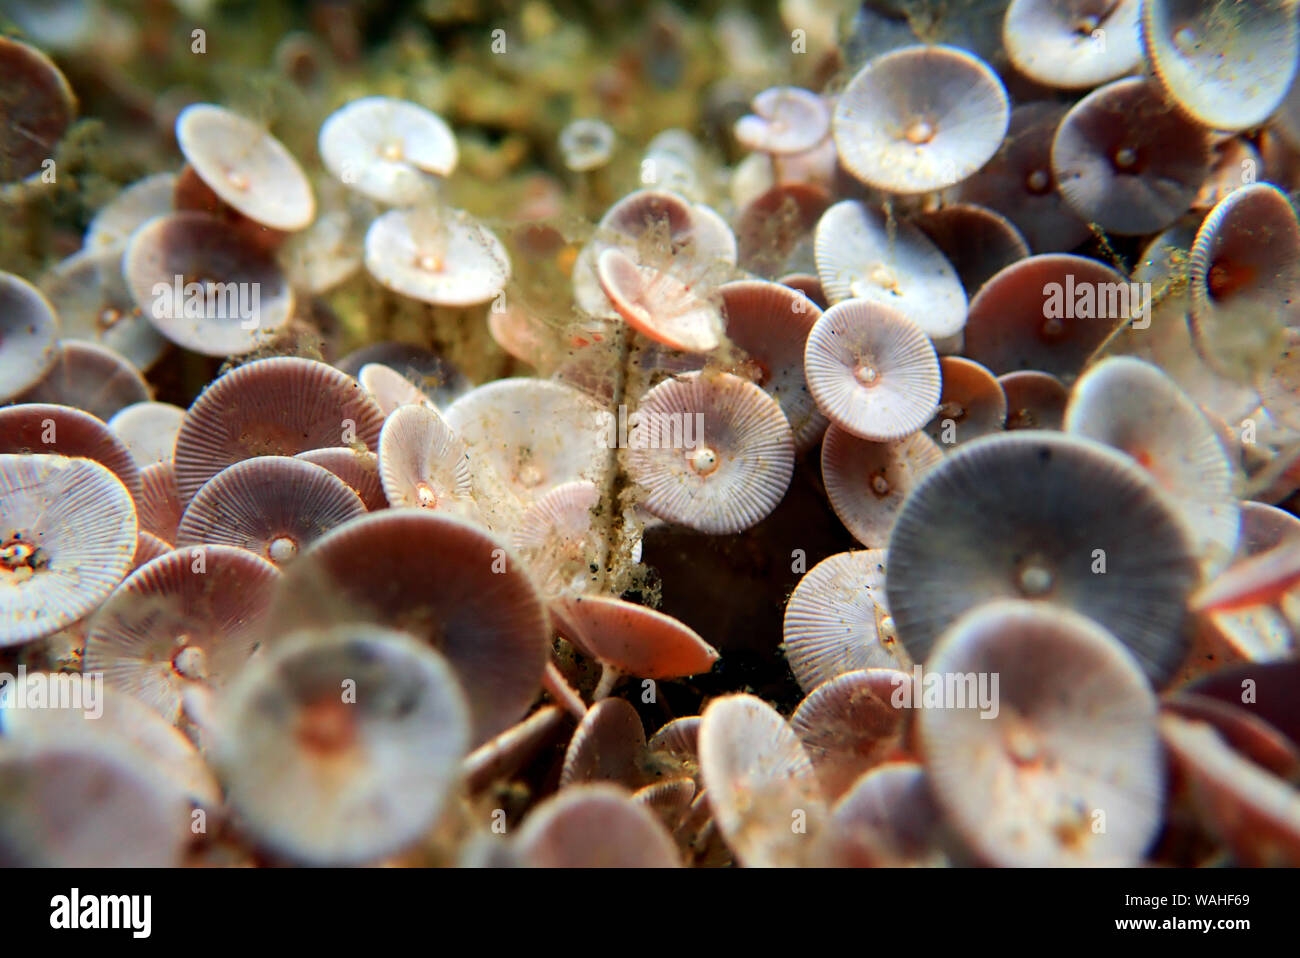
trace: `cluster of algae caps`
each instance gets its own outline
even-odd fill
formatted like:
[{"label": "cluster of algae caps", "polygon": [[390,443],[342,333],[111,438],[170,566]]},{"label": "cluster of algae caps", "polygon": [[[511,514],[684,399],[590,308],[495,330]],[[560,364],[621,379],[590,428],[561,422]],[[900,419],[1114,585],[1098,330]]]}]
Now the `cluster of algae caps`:
[{"label": "cluster of algae caps", "polygon": [[503,24],[424,11],[382,33],[355,11],[304,25],[271,6],[259,65],[223,61],[221,40],[248,26],[192,1],[151,25],[135,4],[16,4],[0,54],[0,674],[0,863],[34,865],[374,864],[531,866],[1258,865],[1300,862],[1300,732],[1284,704],[1298,691],[1300,372],[1292,358],[1300,290],[1300,93],[1291,94],[1300,42],[1294,5],[1258,0],[1192,6],[1160,0],[854,4],[688,13],[659,3],[617,25],[533,0]]}]

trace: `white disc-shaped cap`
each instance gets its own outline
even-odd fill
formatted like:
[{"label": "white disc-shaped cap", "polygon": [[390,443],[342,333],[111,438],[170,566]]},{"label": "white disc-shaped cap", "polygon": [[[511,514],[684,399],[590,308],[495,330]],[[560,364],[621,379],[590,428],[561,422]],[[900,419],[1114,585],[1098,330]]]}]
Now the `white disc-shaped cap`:
[{"label": "white disc-shaped cap", "polygon": [[902,313],[931,338],[948,337],[960,332],[966,321],[967,300],[961,281],[951,263],[922,231],[910,223],[896,223],[856,201],[845,200],[829,208],[819,220],[815,234],[815,254],[818,274],[827,297],[832,304],[853,298],[870,300]]},{"label": "white disc-shaped cap", "polygon": [[221,106],[199,103],[186,107],[176,119],[176,137],[182,153],[201,179],[224,202],[248,218],[271,229],[293,231],[307,227],[314,217],[316,206],[310,184],[298,163],[281,142],[256,123]]}]

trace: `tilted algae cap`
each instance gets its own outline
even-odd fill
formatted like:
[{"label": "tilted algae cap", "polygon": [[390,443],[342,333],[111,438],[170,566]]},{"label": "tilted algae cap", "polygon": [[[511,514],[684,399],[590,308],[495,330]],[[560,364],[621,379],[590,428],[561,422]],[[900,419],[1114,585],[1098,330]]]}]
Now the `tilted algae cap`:
[{"label": "tilted algae cap", "polygon": [[833,801],[843,795],[861,774],[904,753],[903,741],[912,713],[895,703],[899,690],[914,683],[913,675],[891,668],[868,668],[843,673],[817,686],[800,703],[789,721],[810,758],[827,799]]},{"label": "tilted algae cap", "polygon": [[886,553],[879,549],[838,553],[821,561],[802,577],[787,602],[783,623],[783,653],[805,694],[840,675],[861,669],[902,668],[910,663],[890,631],[884,592]]},{"label": "tilted algae cap", "polygon": [[388,509],[355,519],[325,534],[288,566],[276,595],[267,631],[272,638],[299,627],[325,627],[345,623],[364,623],[407,631],[446,656],[468,694],[472,719],[471,745],[479,745],[521,718],[538,694],[550,640],[545,608],[524,568],[501,542],[482,529],[441,513],[412,509]]},{"label": "tilted algae cap", "polygon": [[687,676],[707,672],[718,658],[718,653],[694,631],[678,620],[652,609],[609,596],[573,596],[553,600],[549,606],[556,628],[582,651],[619,670],[641,678],[660,679]]},{"label": "tilted algae cap", "polygon": [[1216,130],[1243,130],[1262,124],[1282,102],[1296,71],[1300,41],[1294,4],[1285,0],[1262,0],[1189,2],[1185,0],[1142,0],[1141,34],[1146,56],[1156,79],[1171,102],[1201,125]]},{"label": "tilted algae cap", "polygon": [[427,405],[409,404],[398,408],[389,415],[380,434],[378,455],[381,480],[389,505],[449,510],[454,514],[472,515],[471,472],[467,446],[438,413]]},{"label": "tilted algae cap", "polygon": [[865,299],[902,313],[929,337],[942,338],[959,333],[966,322],[967,298],[955,269],[930,239],[913,223],[897,222],[855,200],[844,200],[824,211],[816,227],[814,250],[817,270],[826,295],[833,304],[852,298]]},{"label": "tilted algae cap", "polygon": [[[717,827],[740,864],[749,867],[763,867],[826,864],[829,811],[824,802],[813,766],[793,729],[771,706],[753,695],[737,694],[713,699],[703,713],[699,734],[699,756],[702,778]],[[792,823],[802,820],[804,829],[792,828]]]},{"label": "tilted algae cap", "polygon": [[972,174],[992,156],[1003,139],[1009,119],[1008,95],[999,78],[986,63],[964,50],[942,45],[917,45],[891,51],[870,61],[848,84],[838,98],[833,115],[833,132],[842,163],[855,177],[876,188],[902,194],[922,193],[948,187]]},{"label": "tilted algae cap", "polygon": [[194,103],[182,110],[176,120],[176,137],[182,153],[201,179],[228,205],[255,222],[275,230],[292,231],[307,227],[315,216],[316,203],[309,181],[299,165],[283,144],[258,124],[226,108],[210,104]]},{"label": "tilted algae cap", "polygon": [[356,492],[337,476],[322,467],[290,456],[260,456],[234,463],[203,485],[185,509],[175,537],[177,547],[228,545],[247,550],[281,567],[293,561],[311,542],[350,519],[366,514],[366,509]]},{"label": "tilted algae cap", "polygon": [[1098,440],[1131,456],[1169,496],[1183,518],[1198,558],[1209,576],[1226,567],[1237,551],[1240,516],[1234,490],[1235,472],[1218,435],[1192,399],[1160,368],[1135,357],[1115,356],[1095,364],[1076,382],[1065,416],[1064,431]]},{"label": "tilted algae cap", "polygon": [[1134,654],[1153,683],[1161,684],[1175,672],[1188,648],[1184,627],[1187,600],[1200,578],[1191,541],[1176,507],[1137,464],[1121,453],[1091,439],[1027,429],[978,439],[957,449],[926,476],[908,498],[891,537],[885,590],[900,639],[915,660],[927,659],[940,635],[965,612],[994,598],[1025,598],[1085,614],[1111,631]]},{"label": "tilted algae cap", "polygon": [[359,444],[374,451],[384,418],[380,409],[353,378],[323,363],[296,357],[276,357],[249,362],[215,379],[192,404],[178,433],[174,463],[180,501],[187,504],[204,483],[232,463],[259,455],[292,455],[311,449]]},{"label": "tilted algae cap", "polygon": [[291,320],[295,296],[279,266],[267,255],[245,241],[234,227],[204,212],[184,211],[157,217],[135,231],[127,245],[122,267],[136,306],[160,334],[181,347],[207,355],[222,356],[248,353]]},{"label": "tilted algae cap", "polygon": [[92,460],[59,456],[1,454],[0,467],[0,647],[19,644],[51,634],[91,613],[127,575],[137,543],[137,517],[130,493],[108,469]]},{"label": "tilted algae cap", "polygon": [[1003,41],[1009,58],[1017,69],[1032,80],[1051,87],[1074,89],[1089,87],[1115,79],[1134,70],[1141,63],[1142,51],[1138,26],[1140,1],[1133,0],[1012,0],[1003,21]]},{"label": "tilted algae cap", "polygon": [[105,683],[137,698],[173,722],[180,716],[184,690],[195,683],[220,688],[254,652],[279,572],[274,565],[246,550],[222,545],[173,550],[132,572],[105,601],[89,624],[84,661],[85,671],[103,673]]},{"label": "tilted algae cap", "polygon": [[371,624],[353,623],[318,631],[292,633],[246,669],[222,697],[216,757],[233,806],[256,841],[285,859],[310,864],[358,864],[382,858],[412,843],[437,820],[460,773],[459,766],[469,747],[470,717],[466,697],[452,668],[440,654],[405,634]]},{"label": "tilted algae cap", "polygon": [[515,840],[514,851],[521,863],[528,867],[557,868],[617,868],[621,867],[652,868],[678,867],[681,863],[680,856],[671,837],[652,811],[635,802],[629,792],[610,784],[588,784],[568,788],[534,808],[525,820]]},{"label": "tilted algae cap", "polygon": [[65,339],[59,343],[54,361],[41,380],[17,398],[19,402],[60,404],[80,409],[106,421],[128,406],[150,400],[150,389],[140,372],[132,363],[111,348],[96,343]]},{"label": "tilted algae cap", "polygon": [[38,289],[17,275],[0,271],[0,401],[7,401],[36,384],[55,361],[60,330],[59,320],[52,305]]},{"label": "tilted algae cap", "polygon": [[776,401],[755,384],[728,373],[712,375],[696,372],[665,380],[646,393],[636,411],[637,420],[628,434],[628,475],[645,490],[643,506],[658,517],[712,534],[734,533],[751,527],[769,515],[784,498],[794,471],[794,440],[789,424]]},{"label": "tilted algae cap", "polygon": [[52,162],[58,144],[76,114],[76,99],[64,75],[47,56],[29,45],[7,37],[0,37],[0,183],[16,182],[44,169],[47,161]]},{"label": "tilted algae cap", "polygon": [[939,362],[934,347],[921,328],[897,310],[868,300],[850,299],[831,306],[814,325],[805,347],[805,374],[809,388],[821,411],[835,424],[858,437],[879,442],[897,440],[917,432],[934,416],[941,389]]},{"label": "tilted algae cap", "polygon": [[1108,231],[1125,235],[1147,234],[1166,228],[1190,208],[1210,168],[1210,142],[1206,130],[1169,108],[1154,82],[1141,78],[1128,78],[1102,86],[1078,102],[1060,123],[1052,147],[1052,168],[1061,194],[1076,214]]},{"label": "tilted algae cap", "polygon": [[405,206],[432,200],[436,197],[435,182],[426,174],[449,176],[458,163],[458,148],[454,134],[440,116],[414,103],[385,96],[371,96],[352,101],[332,113],[321,126],[318,145],[322,162],[328,170],[350,188],[377,202]]},{"label": "tilted algae cap", "polygon": [[981,861],[1002,866],[1136,865],[1159,832],[1164,799],[1164,768],[1156,728],[1157,702],[1136,660],[1103,627],[1075,611],[1018,600],[999,600],[972,611],[947,629],[925,664],[928,675],[973,675],[989,685],[967,698],[964,708],[952,700],[930,708],[925,698],[917,714],[918,739],[929,779],[946,819]]},{"label": "tilted algae cap", "polygon": [[819,411],[807,387],[803,366],[804,347],[813,326],[823,310],[801,292],[785,285],[758,280],[738,280],[719,287],[727,337],[747,354],[739,372],[752,380],[777,401],[790,423],[798,451],[805,451],[814,445],[826,428],[827,420]]}]

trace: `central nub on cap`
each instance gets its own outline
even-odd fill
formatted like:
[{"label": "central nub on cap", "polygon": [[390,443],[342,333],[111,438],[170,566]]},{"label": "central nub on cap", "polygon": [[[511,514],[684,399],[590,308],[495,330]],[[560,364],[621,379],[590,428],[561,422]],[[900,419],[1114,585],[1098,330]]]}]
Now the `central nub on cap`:
[{"label": "central nub on cap", "polygon": [[936,131],[930,123],[923,119],[915,119],[904,131],[904,136],[907,141],[915,145],[922,145],[931,141]]},{"label": "central nub on cap", "polygon": [[1130,147],[1121,147],[1115,151],[1114,158],[1114,162],[1116,167],[1122,170],[1131,170],[1136,166],[1138,159],[1137,151]]},{"label": "central nub on cap", "polygon": [[1026,186],[1031,193],[1038,194],[1043,194],[1047,192],[1051,185],[1050,173],[1042,169],[1035,169],[1028,174],[1026,178]]},{"label": "central nub on cap", "polygon": [[880,382],[880,373],[871,361],[863,361],[854,369],[854,376],[858,383],[867,387],[874,387]]},{"label": "central nub on cap", "polygon": [[687,459],[693,469],[698,475],[707,476],[715,471],[719,462],[716,452],[708,447],[702,446],[687,452]]},{"label": "central nub on cap", "polygon": [[1054,577],[1052,572],[1045,563],[1038,559],[1032,559],[1022,564],[1017,574],[1017,585],[1022,594],[1028,597],[1040,597],[1050,592],[1054,584]]},{"label": "central nub on cap", "polygon": [[439,503],[438,497],[434,490],[425,483],[422,482],[417,484],[416,491],[416,499],[419,506],[426,508],[436,508]]},{"label": "central nub on cap", "polygon": [[207,678],[206,656],[203,650],[199,647],[187,644],[187,639],[183,637],[177,641],[182,645],[173,657],[172,664],[176,673],[185,678],[192,680],[202,680]]},{"label": "central nub on cap", "polygon": [[293,538],[283,535],[275,538],[268,543],[268,554],[272,561],[278,564],[293,558],[297,552],[297,544]]}]

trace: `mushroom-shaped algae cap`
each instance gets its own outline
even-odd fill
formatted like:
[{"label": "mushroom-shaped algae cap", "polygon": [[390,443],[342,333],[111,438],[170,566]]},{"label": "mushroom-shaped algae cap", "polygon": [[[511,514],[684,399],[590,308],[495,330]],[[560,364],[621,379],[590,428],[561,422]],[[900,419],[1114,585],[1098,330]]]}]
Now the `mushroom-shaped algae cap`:
[{"label": "mushroom-shaped algae cap", "polygon": [[148,402],[150,395],[149,387],[138,369],[113,349],[94,343],[66,339],[59,344],[54,362],[42,379],[20,397],[21,402],[58,404],[80,409],[106,421],[133,404]]},{"label": "mushroom-shaped algae cap", "polygon": [[642,266],[618,248],[609,248],[600,253],[596,263],[596,274],[602,290],[622,317],[635,329],[655,341],[676,349],[693,352],[708,352],[719,345],[722,322],[718,306],[671,273],[656,266]]},{"label": "mushroom-shaped algae cap", "polygon": [[783,651],[802,689],[809,692],[843,673],[864,669],[904,667],[910,663],[892,632],[885,600],[885,551],[877,549],[834,554],[816,565],[801,578],[786,605],[783,624]]},{"label": "mushroom-shaped algae cap", "polygon": [[1027,77],[1046,86],[1073,89],[1089,87],[1115,79],[1130,72],[1141,63],[1142,51],[1138,27],[1140,0],[1012,0],[1003,21],[1003,42],[1012,64]]},{"label": "mushroom-shaped algae cap", "polygon": [[[714,699],[704,711],[699,730],[699,754],[701,774],[716,825],[739,862],[746,867],[809,865],[824,863],[827,821],[829,816],[812,763],[791,726],[769,705],[753,695],[737,694]],[[795,821],[803,822],[803,829],[791,828]]]},{"label": "mushroom-shaped algae cap", "polygon": [[811,149],[824,139],[830,130],[830,110],[822,97],[810,91],[794,87],[772,87],[756,95],[751,103],[755,113],[743,116],[735,123],[734,131],[738,142],[747,149],[772,154],[797,154]]},{"label": "mushroom-shaped algae cap", "polygon": [[940,844],[943,838],[942,814],[937,806],[922,766],[915,762],[891,761],[863,774],[838,801],[833,810],[833,821],[841,841],[862,842],[873,855],[892,865],[943,865],[947,859]]},{"label": "mushroom-shaped algae cap", "polygon": [[366,363],[358,372],[357,379],[379,406],[386,417],[400,406],[411,404],[432,405],[421,389],[405,376],[391,367],[381,363]]},{"label": "mushroom-shaped algae cap", "polygon": [[176,118],[176,136],[181,152],[202,180],[225,203],[256,223],[279,231],[296,231],[310,224],[315,214],[316,204],[309,181],[297,162],[281,142],[256,123],[228,109],[211,104],[196,103],[186,107]]},{"label": "mushroom-shaped algae cap", "polygon": [[807,336],[823,311],[803,293],[785,285],[758,280],[739,280],[719,287],[725,317],[728,339],[745,351],[747,357],[740,371],[776,399],[791,425],[798,450],[807,450],[813,446],[826,428],[826,419],[817,408],[804,378],[803,357]]},{"label": "mushroom-shaped algae cap", "polygon": [[680,857],[672,838],[652,811],[635,801],[627,791],[610,784],[597,783],[570,787],[537,806],[525,820],[515,841],[516,855],[526,867],[555,868],[666,868],[680,866]]},{"label": "mushroom-shaped algae cap", "polygon": [[1051,160],[1051,147],[1061,120],[1068,111],[1067,105],[1053,102],[1030,102],[1017,105],[1012,111],[1006,138],[993,158],[983,168],[956,187],[954,192],[963,201],[985,205],[1003,214],[1020,229],[1034,254],[1074,249],[1090,235],[1087,223],[1071,210],[1059,192]]},{"label": "mushroom-shaped algae cap", "polygon": [[938,45],[917,45],[891,51],[867,63],[839,95],[833,115],[833,133],[841,161],[847,170],[866,184],[892,193],[913,194],[943,189],[968,177],[992,157],[1006,132],[1010,109],[1006,90],[992,69],[976,56],[953,47]]},{"label": "mushroom-shaped algae cap", "polygon": [[1116,355],[1094,365],[1077,381],[1063,422],[1066,431],[1101,441],[1133,457],[1170,496],[1183,518],[1201,563],[1211,576],[1226,567],[1237,551],[1240,518],[1234,491],[1235,472],[1218,435],[1192,399],[1158,367],[1137,358]]},{"label": "mushroom-shaped algae cap", "polygon": [[366,233],[364,261],[368,271],[382,285],[404,296],[441,306],[470,306],[490,300],[502,291],[511,275],[509,256],[499,238],[484,226],[459,211],[437,211],[428,207],[415,210],[391,210],[374,219]]},{"label": "mushroom-shaped algae cap", "polygon": [[1031,429],[1058,429],[1062,427],[1070,392],[1060,380],[1050,374],[1032,370],[1021,370],[1000,375],[998,381],[1006,397],[1007,411],[1005,426],[1006,430]]},{"label": "mushroom-shaped algae cap", "polygon": [[455,783],[470,740],[470,711],[454,671],[441,655],[407,635],[371,624],[353,623],[325,630],[294,633],[249,666],[221,698],[217,757],[232,805],[257,842],[287,859],[308,864],[343,865],[373,861],[402,850],[435,824]]},{"label": "mushroom-shaped algae cap", "polygon": [[643,507],[660,518],[714,534],[734,533],[755,525],[773,511],[786,494],[794,469],[794,441],[790,426],[775,400],[753,383],[730,374],[689,373],[663,382],[644,395],[628,438],[627,472],[644,490]]},{"label": "mushroom-shaped algae cap", "polygon": [[510,491],[526,502],[534,500],[560,484],[578,480],[599,481],[606,470],[614,427],[613,416],[577,389],[559,382],[520,377],[493,381],[472,390],[446,408],[445,423],[468,444],[471,458],[492,468]]},{"label": "mushroom-shaped algae cap", "polygon": [[923,479],[905,504],[889,542],[886,593],[900,640],[915,660],[926,659],[940,634],[968,609],[995,598],[1024,598],[1086,614],[1112,632],[1134,654],[1154,684],[1171,677],[1187,652],[1183,628],[1188,597],[1200,579],[1194,551],[1180,513],[1154,482],[1132,459],[1094,440],[1055,433],[1027,430],[980,438],[957,449]]},{"label": "mushroom-shaped algae cap", "polygon": [[381,480],[389,505],[431,509],[450,509],[454,514],[472,510],[470,463],[466,445],[437,412],[425,405],[408,404],[397,409],[388,417],[380,434],[379,463]]},{"label": "mushroom-shaped algae cap", "polygon": [[8,37],[0,37],[0,183],[16,182],[44,169],[44,164],[54,156],[57,145],[75,116],[76,99],[64,75],[47,56],[31,46]]},{"label": "mushroom-shaped algae cap", "polygon": [[869,300],[904,314],[928,336],[938,338],[953,336],[965,325],[967,301],[959,276],[937,247],[915,224],[894,222],[856,201],[846,200],[829,207],[818,222],[815,235],[816,266],[827,298],[834,304],[852,298]]},{"label": "mushroom-shaped algae cap", "polygon": [[174,722],[180,716],[184,690],[195,684],[219,688],[246,662],[255,649],[279,573],[275,566],[246,550],[222,545],[173,550],[133,571],[103,604],[90,623],[84,660],[85,671],[102,673],[106,684],[133,696]]},{"label": "mushroom-shaped algae cap", "polygon": [[824,488],[833,511],[855,539],[869,547],[884,548],[904,502],[921,477],[943,459],[942,449],[924,434],[916,433],[897,441],[875,442],[859,438],[833,424],[828,430],[822,446],[821,465]]},{"label": "mushroom-shaped algae cap", "polygon": [[127,744],[95,736],[61,734],[18,741],[0,740],[0,867],[70,867],[74,868],[179,867],[188,836],[189,809],[181,792],[162,783],[149,766],[149,758]]},{"label": "mushroom-shaped algae cap", "polygon": [[955,356],[945,356],[940,359],[942,388],[937,412],[926,428],[927,433],[938,442],[950,445],[999,431],[1004,427],[1007,413],[1006,396],[996,377],[985,367],[975,361]]},{"label": "mushroom-shaped algae cap", "polygon": [[1,455],[0,460],[0,647],[22,643],[51,634],[91,613],[128,573],[137,543],[137,517],[130,493],[112,472],[94,461],[51,455]]},{"label": "mushroom-shaped algae cap", "polygon": [[110,251],[120,253],[132,234],[149,220],[173,212],[177,178],[176,173],[164,172],[147,176],[126,187],[110,201],[98,210],[88,226],[84,237],[83,250],[92,253]]},{"label": "mushroom-shaped algae cap", "polygon": [[179,499],[186,504],[205,482],[233,463],[260,455],[290,456],[311,449],[360,445],[375,450],[383,421],[383,413],[353,378],[321,362],[295,357],[276,357],[250,362],[225,374],[210,384],[189,409],[177,437],[174,462]]},{"label": "mushroom-shaped algae cap", "polygon": [[567,747],[559,781],[561,790],[575,783],[609,780],[633,789],[639,787],[644,777],[640,769],[646,746],[644,729],[636,711],[626,700],[610,697],[601,700],[585,711]]},{"label": "mushroom-shaped algae cap", "polygon": [[1285,193],[1270,184],[1256,183],[1231,192],[1211,210],[1196,233],[1189,260],[1188,279],[1191,296],[1191,326],[1197,353],[1215,370],[1238,380],[1249,379],[1253,373],[1270,367],[1282,354],[1285,339],[1281,327],[1300,323],[1300,228],[1295,211]]},{"label": "mushroom-shaped algae cap", "polygon": [[1283,0],[1141,0],[1141,35],[1146,56],[1165,95],[1198,124],[1216,130],[1243,130],[1263,123],[1282,104],[1295,73],[1300,44],[1294,2]]},{"label": "mushroom-shaped algae cap", "polygon": [[642,678],[658,679],[683,677],[707,672],[718,658],[718,653],[695,632],[680,621],[654,610],[612,597],[602,596],[576,596],[554,600],[550,605],[557,629],[583,651],[623,672]]},{"label": "mushroom-shaped algae cap", "polygon": [[599,587],[608,554],[604,525],[599,523],[594,512],[601,498],[600,489],[592,482],[580,480],[557,486],[528,506],[513,531],[512,542],[527,564],[530,574],[546,595],[555,595],[587,592]]},{"label": "mushroom-shaped algae cap", "polygon": [[123,270],[136,306],[165,338],[182,347],[205,355],[222,356],[248,353],[291,320],[294,304],[293,291],[274,260],[242,239],[235,228],[203,212],[185,211],[154,218],[133,234],[124,254]]},{"label": "mushroom-shaped algae cap", "polygon": [[890,668],[873,668],[846,672],[818,686],[805,697],[791,718],[791,725],[809,756],[828,800],[834,801],[844,794],[861,774],[901,753],[909,712],[896,703],[902,701],[903,687],[914,683],[913,675]]},{"label": "mushroom-shaped algae cap", "polygon": [[36,403],[22,403],[0,408],[0,453],[35,453],[89,459],[106,467],[120,480],[133,498],[138,500],[142,489],[140,472],[129,449],[102,421],[86,412],[63,405]]},{"label": "mushroom-shaped algae cap", "polygon": [[60,328],[59,320],[49,300],[35,287],[17,275],[0,271],[0,402],[9,400],[36,384],[55,362]]},{"label": "mushroom-shaped algae cap", "polygon": [[458,163],[458,147],[452,131],[440,116],[414,103],[386,96],[371,96],[352,101],[331,114],[321,126],[318,143],[321,159],[327,170],[353,190],[379,203],[407,206],[432,200],[436,195],[433,181],[426,174],[449,176]]},{"label": "mushroom-shaped algae cap", "polygon": [[352,518],[365,514],[366,508],[354,490],[325,468],[289,456],[261,456],[241,461],[225,469],[203,485],[186,508],[174,539],[178,547],[199,547],[209,544],[229,545],[248,550],[280,567],[289,563],[314,540]]},{"label": "mushroom-shaped algae cap", "polygon": [[866,300],[854,299],[841,302],[829,308],[812,328],[805,349],[805,374],[809,388],[822,412],[835,424],[858,437],[879,442],[897,440],[920,430],[934,415],[941,389],[939,361],[931,341],[915,323],[891,308]]},{"label": "mushroom-shaped algae cap", "polygon": [[186,411],[169,403],[141,401],[123,407],[107,421],[107,426],[127,446],[141,469],[153,464],[172,460],[174,453],[175,441]]},{"label": "mushroom-shaped algae cap", "polygon": [[157,361],[165,350],[168,343],[136,304],[122,271],[122,244],[84,249],[55,264],[41,276],[39,283],[59,318],[63,338],[94,342],[109,348],[140,368],[147,368]]},{"label": "mushroom-shaped algae cap", "polygon": [[472,720],[471,745],[479,745],[520,719],[538,694],[547,656],[549,634],[545,609],[528,575],[505,547],[485,531],[442,513],[411,509],[389,509],[352,520],[321,537],[288,568],[274,602],[268,634],[275,637],[297,627],[325,627],[354,621],[404,630],[441,652],[456,672],[468,696]]},{"label": "mushroom-shaped algae cap", "polygon": [[[1013,600],[990,602],[952,624],[926,662],[927,676],[975,676],[992,695],[968,694],[927,708],[930,690],[919,689],[918,740],[934,794],[949,823],[982,861],[1005,866],[1105,865],[1137,865],[1160,829],[1165,774],[1156,727],[1157,702],[1137,662],[1103,627],[1076,612]],[[1105,828],[1094,827],[1104,813]]]},{"label": "mushroom-shaped algae cap", "polygon": [[1052,145],[1052,166],[1060,192],[1076,214],[1110,232],[1126,235],[1148,234],[1166,228],[1189,209],[1210,169],[1211,149],[1208,132],[1170,108],[1153,82],[1142,78],[1130,78],[1109,83],[1080,100],[1062,120]]},{"label": "mushroom-shaped algae cap", "polygon": [[1120,324],[1140,317],[1152,304],[1141,283],[1128,283],[1121,274],[1094,259],[1066,254],[1041,254],[1013,263],[991,278],[973,299],[965,329],[965,354],[997,375],[1028,369],[1073,379],[1101,344]]},{"label": "mushroom-shaped algae cap", "polygon": [[985,282],[1003,268],[1030,255],[1027,242],[1015,225],[1000,213],[986,207],[970,203],[951,203],[937,210],[925,213],[916,219],[916,224],[936,245],[953,266],[968,297],[975,294]]}]

